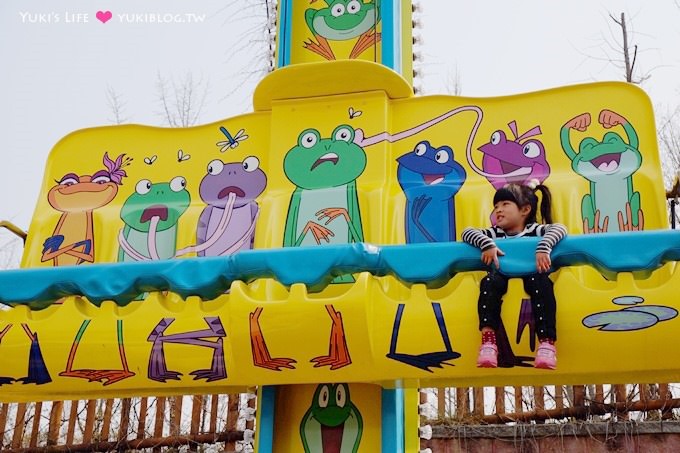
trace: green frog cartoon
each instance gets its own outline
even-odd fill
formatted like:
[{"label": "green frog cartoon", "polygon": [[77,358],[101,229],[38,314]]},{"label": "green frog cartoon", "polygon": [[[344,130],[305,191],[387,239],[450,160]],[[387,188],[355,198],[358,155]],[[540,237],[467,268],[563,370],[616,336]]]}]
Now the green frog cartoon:
[{"label": "green frog cartoon", "polygon": [[350,399],[349,385],[344,383],[338,384],[320,384],[316,388],[311,405],[303,417],[300,426],[300,435],[305,453],[327,453],[331,452],[346,453],[357,453],[363,433],[363,419],[357,408]]},{"label": "green frog cartoon", "polygon": [[305,41],[303,47],[319,55],[328,60],[336,59],[328,41],[343,41],[358,38],[348,58],[354,59],[380,40],[380,35],[375,29],[380,19],[380,0],[376,0],[365,3],[361,0],[324,0],[327,7],[319,9],[310,8],[305,11],[305,20],[309,29],[313,34],[317,41],[311,40]]},{"label": "green frog cartoon", "polygon": [[[311,128],[303,130],[298,136],[297,144],[286,153],[283,163],[285,176],[296,186],[291,196],[284,230],[283,247],[316,246],[323,244],[345,244],[364,241],[364,237],[358,199],[356,180],[364,171],[367,161],[364,149],[354,140],[361,138],[351,126],[342,124],[336,127],[329,138],[322,138],[318,130]],[[315,367],[328,366],[333,370],[352,364],[341,314],[330,303],[325,307],[332,321],[328,354],[311,359]],[[294,358],[271,358],[258,320],[263,310],[259,308],[251,314],[250,323],[254,365],[278,371],[284,368],[293,368]],[[350,283],[355,281],[352,274],[338,276],[330,283]]]},{"label": "green frog cartoon", "polygon": [[[283,247],[329,244],[344,244],[364,241],[357,191],[356,180],[363,172],[366,166],[367,159],[363,148],[354,142],[355,131],[350,125],[339,125],[333,132],[330,138],[322,138],[317,129],[306,129],[299,135],[297,144],[287,152],[283,162],[285,175],[296,187],[291,197],[285,225]],[[350,282],[354,281],[350,274],[337,278],[334,282]]]},{"label": "green frog cartoon", "polygon": [[624,117],[615,112],[605,109],[600,112],[598,121],[604,128],[609,129],[618,125],[622,126],[627,136],[628,143],[615,131],[606,132],[601,141],[591,137],[586,137],[580,142],[578,154],[573,148],[570,141],[570,130],[574,129],[584,133],[591,124],[591,113],[583,113],[566,122],[561,129],[560,136],[562,148],[571,161],[572,170],[589,181],[590,192],[583,197],[581,207],[584,233],[596,233],[614,231],[613,222],[618,221],[618,231],[635,231],[644,229],[644,218],[640,203],[640,193],[634,190],[632,176],[641,166],[642,156],[639,150],[639,140],[636,131]]},{"label": "green frog cartoon", "polygon": [[186,188],[186,179],[180,175],[165,183],[153,183],[147,179],[140,180],[135,187],[135,191],[130,195],[121,208],[120,216],[125,224],[118,237],[120,247],[117,261],[142,261],[174,258],[176,253],[177,233],[177,224],[181,216],[189,207],[191,200],[190,195]]}]

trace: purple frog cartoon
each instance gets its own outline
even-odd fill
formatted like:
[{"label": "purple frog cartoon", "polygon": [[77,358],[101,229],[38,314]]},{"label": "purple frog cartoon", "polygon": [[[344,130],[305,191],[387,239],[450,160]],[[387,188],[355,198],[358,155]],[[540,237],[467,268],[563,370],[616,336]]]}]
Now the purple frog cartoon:
[{"label": "purple frog cartoon", "polygon": [[267,182],[266,174],[259,167],[259,160],[253,155],[240,162],[225,163],[218,159],[212,161],[208,164],[207,173],[201,181],[199,189],[200,198],[207,204],[200,216],[197,231],[197,243],[195,250],[198,256],[213,256],[230,255],[240,250],[251,249],[253,246],[255,227],[259,212],[259,206],[255,200],[265,189]]},{"label": "purple frog cartoon", "polygon": [[540,184],[550,175],[550,167],[546,159],[546,153],[543,143],[534,137],[542,133],[539,125],[519,136],[515,120],[507,123],[514,136],[514,140],[509,139],[502,130],[498,130],[493,133],[489,142],[477,148],[484,154],[482,162],[482,169],[477,168],[474,162],[469,162],[473,170],[487,179],[496,190],[509,183],[527,184],[532,180],[537,180]]}]

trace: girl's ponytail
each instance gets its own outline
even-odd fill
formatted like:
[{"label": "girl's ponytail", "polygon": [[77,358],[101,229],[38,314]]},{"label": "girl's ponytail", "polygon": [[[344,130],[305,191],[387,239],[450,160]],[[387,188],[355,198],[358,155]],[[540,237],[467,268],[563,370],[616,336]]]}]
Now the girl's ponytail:
[{"label": "girl's ponytail", "polygon": [[535,191],[540,191],[542,195],[541,200],[540,207],[540,211],[543,223],[549,224],[553,223],[552,216],[552,200],[551,194],[547,186],[541,184],[537,184],[533,190],[535,194]]}]

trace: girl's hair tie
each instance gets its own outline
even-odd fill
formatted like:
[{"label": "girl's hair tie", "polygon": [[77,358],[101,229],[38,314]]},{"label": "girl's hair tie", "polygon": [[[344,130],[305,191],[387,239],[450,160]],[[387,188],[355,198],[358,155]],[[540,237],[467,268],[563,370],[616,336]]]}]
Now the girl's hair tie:
[{"label": "girl's hair tie", "polygon": [[527,186],[533,190],[535,190],[538,185],[540,185],[540,181],[538,179],[534,178],[533,178],[526,183]]}]

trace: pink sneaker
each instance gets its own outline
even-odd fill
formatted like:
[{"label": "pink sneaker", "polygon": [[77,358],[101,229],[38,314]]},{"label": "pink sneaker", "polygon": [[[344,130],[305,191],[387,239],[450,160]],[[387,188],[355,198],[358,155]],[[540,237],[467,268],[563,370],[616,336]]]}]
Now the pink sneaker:
[{"label": "pink sneaker", "polygon": [[541,342],[538,347],[535,360],[534,367],[542,369],[556,369],[556,348],[554,345],[547,342]]},{"label": "pink sneaker", "polygon": [[479,353],[477,361],[477,367],[486,368],[497,368],[497,359],[498,351],[497,346],[491,343],[483,343],[480,347]]}]

